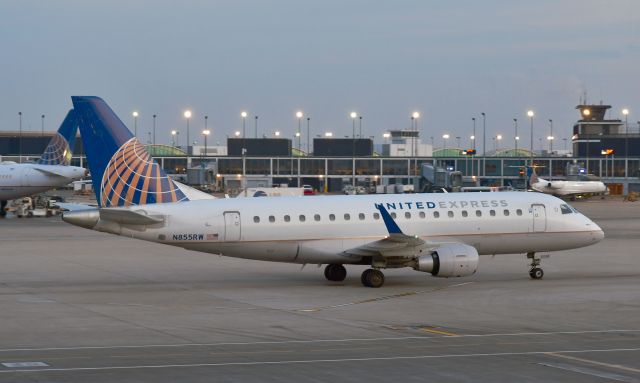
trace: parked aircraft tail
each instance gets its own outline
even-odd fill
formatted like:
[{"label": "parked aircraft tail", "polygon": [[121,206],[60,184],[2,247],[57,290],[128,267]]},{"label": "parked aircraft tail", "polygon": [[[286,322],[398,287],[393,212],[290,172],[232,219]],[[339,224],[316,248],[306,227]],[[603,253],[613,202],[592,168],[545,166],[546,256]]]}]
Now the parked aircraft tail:
[{"label": "parked aircraft tail", "polygon": [[93,96],[72,96],[72,100],[77,116],[80,130],[91,173],[95,194],[100,207],[123,206],[182,201],[189,199],[178,186],[151,157],[145,148],[101,98]]},{"label": "parked aircraft tail", "polygon": [[76,115],[73,109],[71,109],[66,116],[58,130],[51,139],[37,163],[45,165],[69,165],[75,144],[78,126]]}]

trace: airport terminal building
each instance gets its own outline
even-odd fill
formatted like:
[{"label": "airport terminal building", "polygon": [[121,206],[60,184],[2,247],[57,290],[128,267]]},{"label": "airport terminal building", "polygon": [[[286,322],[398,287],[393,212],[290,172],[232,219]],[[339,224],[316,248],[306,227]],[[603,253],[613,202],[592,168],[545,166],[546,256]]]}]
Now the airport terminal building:
[{"label": "airport terminal building", "polygon": [[[226,146],[196,147],[176,147],[165,145],[149,145],[147,149],[168,173],[191,184],[202,185],[218,190],[234,190],[246,187],[296,186],[309,185],[320,191],[339,192],[345,185],[366,186],[397,184],[413,184],[419,192],[422,164],[429,164],[461,172],[468,182],[484,186],[513,186],[520,189],[526,184],[522,166],[533,163],[537,168],[537,173],[544,178],[560,179],[581,174],[593,174],[608,184],[612,193],[626,193],[640,190],[640,134],[637,127],[630,128],[628,121],[605,119],[605,113],[611,106],[582,104],[577,106],[581,116],[574,126],[572,140],[574,157],[560,156],[556,153],[534,153],[521,149],[507,149],[495,151],[488,156],[465,155],[464,148],[446,148],[434,150],[432,146],[420,144],[418,131],[394,131],[391,141],[381,145],[379,152],[375,152],[372,138],[343,138],[323,137],[313,139],[313,153],[306,153],[296,148],[295,141],[288,138],[228,138]],[[0,132],[0,159],[4,161],[36,161],[54,133],[26,132]],[[77,139],[74,152],[73,165],[86,166],[81,139]]]}]

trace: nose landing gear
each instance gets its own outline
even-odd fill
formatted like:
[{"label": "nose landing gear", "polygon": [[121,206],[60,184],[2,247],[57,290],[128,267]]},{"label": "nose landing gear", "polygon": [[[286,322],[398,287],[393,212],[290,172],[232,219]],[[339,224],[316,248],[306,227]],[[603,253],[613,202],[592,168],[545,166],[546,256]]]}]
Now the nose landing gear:
[{"label": "nose landing gear", "polygon": [[530,269],[529,274],[532,279],[539,279],[543,278],[544,274],[543,270],[539,267],[541,263],[541,259],[540,257],[536,257],[534,252],[529,252],[531,253],[527,253],[527,259],[530,259],[531,261],[530,265],[528,265],[532,268]]}]

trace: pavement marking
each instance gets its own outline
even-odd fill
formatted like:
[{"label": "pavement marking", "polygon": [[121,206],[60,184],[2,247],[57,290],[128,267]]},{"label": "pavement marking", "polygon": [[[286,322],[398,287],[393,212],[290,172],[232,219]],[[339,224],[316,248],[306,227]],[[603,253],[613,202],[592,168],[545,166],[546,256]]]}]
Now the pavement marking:
[{"label": "pavement marking", "polygon": [[547,367],[555,368],[567,371],[593,376],[610,380],[633,383],[639,382],[640,380],[629,377],[607,372],[595,370],[587,368],[564,364],[552,363],[537,363],[540,365]]},{"label": "pavement marking", "polygon": [[572,356],[553,353],[547,354],[555,357],[567,359],[584,363],[589,364],[607,367],[609,368],[627,371],[631,372],[640,373],[640,369],[633,368],[617,364],[613,364],[602,362],[597,361],[589,359],[580,358]]},{"label": "pavement marking", "polygon": [[422,331],[430,333],[443,335],[448,336],[458,336],[458,334],[453,333],[445,331],[439,330],[437,330],[433,328],[421,328],[421,332]]},{"label": "pavement marking", "polygon": [[316,312],[325,310],[332,309],[361,304],[376,302],[416,295],[440,291],[449,288],[462,286],[474,283],[475,282],[465,282],[456,284],[433,288],[428,290],[414,291],[401,293],[373,298],[357,301],[339,304],[318,307],[306,309],[298,309],[293,311],[304,312]]},{"label": "pavement marking", "polygon": [[484,353],[460,354],[426,355],[383,357],[329,359],[290,360],[276,361],[227,362],[217,363],[170,364],[162,365],[146,365],[87,367],[50,368],[32,369],[24,369],[0,370],[0,374],[7,373],[26,373],[33,372],[37,373],[48,372],[65,372],[88,371],[115,370],[151,369],[172,368],[203,367],[246,366],[275,365],[298,364],[331,363],[362,362],[373,361],[412,360],[458,358],[487,357],[543,355],[553,353],[594,353],[617,352],[629,352],[640,351],[640,348],[619,348],[615,349],[595,349],[540,351],[520,352]]},{"label": "pavement marking", "polygon": [[[262,345],[294,344],[315,343],[335,343],[358,342],[406,340],[425,340],[444,339],[439,337],[421,336],[409,336],[405,337],[352,338],[336,339],[319,339],[297,340],[273,341],[237,342],[201,343],[161,344],[131,345],[107,346],[87,346],[65,347],[29,348],[14,348],[0,349],[0,353],[28,351],[60,351],[83,350],[123,349],[146,348],[198,347],[235,346]],[[470,334],[464,334],[447,337],[448,338],[477,338],[492,337],[543,336],[566,335],[604,334],[621,333],[640,333],[640,329],[612,329],[610,330],[561,331],[553,332],[530,332],[508,333]]]},{"label": "pavement marking", "polygon": [[49,367],[48,363],[33,361],[29,361],[31,362],[6,362],[0,363],[4,366],[8,368],[16,368],[37,367]]}]

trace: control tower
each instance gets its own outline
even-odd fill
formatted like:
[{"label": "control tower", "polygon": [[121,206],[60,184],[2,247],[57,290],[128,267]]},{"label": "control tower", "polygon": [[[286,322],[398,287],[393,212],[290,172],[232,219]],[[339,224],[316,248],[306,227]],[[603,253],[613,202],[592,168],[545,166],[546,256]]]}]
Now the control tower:
[{"label": "control tower", "polygon": [[640,155],[640,135],[636,129],[632,132],[631,127],[620,119],[606,119],[607,112],[611,109],[611,105],[597,104],[588,104],[586,102],[576,106],[581,118],[573,125],[573,134],[572,139],[574,157],[602,157],[602,152],[607,151],[620,157]]}]

